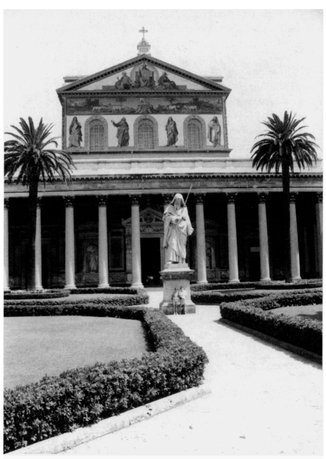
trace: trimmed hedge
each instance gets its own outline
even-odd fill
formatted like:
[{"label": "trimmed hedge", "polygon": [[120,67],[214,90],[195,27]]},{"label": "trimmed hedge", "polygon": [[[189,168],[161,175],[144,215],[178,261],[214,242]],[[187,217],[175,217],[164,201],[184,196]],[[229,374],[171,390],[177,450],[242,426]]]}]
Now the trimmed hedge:
[{"label": "trimmed hedge", "polygon": [[110,294],[120,294],[135,295],[140,293],[145,290],[143,289],[138,289],[130,287],[112,287],[104,288],[90,287],[86,287],[84,288],[80,288],[72,289],[69,294],[103,294],[101,293]]},{"label": "trimmed hedge", "polygon": [[232,302],[241,300],[265,297],[271,293],[267,293],[269,292],[263,293],[252,291],[243,291],[228,293],[222,293],[211,290],[213,291],[195,292],[191,292],[191,297],[192,301],[196,304],[212,304],[217,305],[223,302]]},{"label": "trimmed hedge", "polygon": [[226,283],[195,284],[192,284],[190,288],[193,291],[220,290],[229,289],[233,290],[236,289],[247,289],[249,288],[263,290],[284,290],[295,289],[318,288],[322,287],[322,279],[312,279],[310,280],[303,280],[298,282],[292,283],[286,283],[281,281],[259,282],[260,281],[254,282]]},{"label": "trimmed hedge", "polygon": [[53,290],[49,290],[29,291],[21,290],[6,292],[4,294],[4,300],[10,300],[25,299],[29,300],[34,299],[39,299],[62,298],[70,296],[70,290],[64,289],[57,289]]},{"label": "trimmed hedge", "polygon": [[263,333],[277,339],[291,344],[322,356],[322,323],[308,318],[292,317],[285,315],[276,315],[269,311],[280,307],[319,304],[322,304],[322,291],[305,293],[273,295],[260,299],[238,301],[230,304],[222,303],[220,309],[222,318],[239,324]]},{"label": "trimmed hedge", "polygon": [[16,306],[20,306],[24,308],[31,305],[39,307],[42,306],[58,306],[62,305],[70,307],[80,304],[91,305],[89,304],[100,305],[125,306],[134,306],[148,304],[149,300],[148,295],[144,289],[137,294],[132,294],[120,295],[116,294],[114,295],[110,294],[106,297],[97,297],[81,299],[70,297],[66,299],[57,300],[53,299],[45,300],[23,300],[19,301],[15,300],[6,300],[4,304],[6,308],[6,306],[11,308]]},{"label": "trimmed hedge", "polygon": [[205,364],[209,361],[203,349],[186,337],[180,328],[174,324],[159,310],[148,308],[130,308],[88,305],[77,305],[73,306],[62,305],[58,306],[30,306],[5,308],[5,315],[45,315],[88,315],[116,317],[141,320],[150,343],[156,352],[146,353],[140,358],[111,362],[106,364],[102,363],[66,371],[56,377],[46,376],[36,383],[5,390],[4,395],[4,452],[9,452],[36,442],[88,425],[186,389],[196,386],[202,383]]}]

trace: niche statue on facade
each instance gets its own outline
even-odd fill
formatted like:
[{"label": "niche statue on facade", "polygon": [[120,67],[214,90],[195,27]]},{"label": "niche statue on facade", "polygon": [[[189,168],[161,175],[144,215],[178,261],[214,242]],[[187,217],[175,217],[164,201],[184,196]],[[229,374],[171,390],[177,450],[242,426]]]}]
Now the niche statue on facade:
[{"label": "niche statue on facade", "polygon": [[193,233],[193,229],[190,221],[187,208],[182,195],[177,193],[164,212],[163,218],[164,224],[164,237],[163,244],[166,254],[166,263],[185,263],[186,257],[186,249],[187,237]]},{"label": "niche statue on facade", "polygon": [[221,127],[219,123],[218,118],[215,116],[208,124],[208,140],[212,143],[214,147],[219,146],[221,143]]},{"label": "niche statue on facade", "polygon": [[115,123],[115,122],[111,120],[112,124],[119,129],[117,129],[117,134],[116,136],[118,140],[118,146],[121,147],[128,146],[130,137],[129,136],[129,126],[127,122],[125,117],[123,117],[119,122]]},{"label": "niche statue on facade", "polygon": [[79,148],[81,147],[82,135],[82,128],[76,116],[74,116],[70,125],[69,130],[69,143],[68,148]]},{"label": "niche statue on facade", "polygon": [[166,125],[165,128],[167,136],[167,145],[165,146],[177,146],[175,145],[178,139],[178,132],[176,123],[173,119],[172,117],[169,117]]},{"label": "niche statue on facade", "polygon": [[122,72],[122,76],[115,84],[116,89],[123,90],[128,90],[135,86],[134,82],[131,79],[127,74],[126,72]]},{"label": "niche statue on facade", "polygon": [[97,245],[93,244],[89,244],[86,249],[84,257],[84,267],[83,269],[84,273],[94,273],[98,272],[98,249]]}]

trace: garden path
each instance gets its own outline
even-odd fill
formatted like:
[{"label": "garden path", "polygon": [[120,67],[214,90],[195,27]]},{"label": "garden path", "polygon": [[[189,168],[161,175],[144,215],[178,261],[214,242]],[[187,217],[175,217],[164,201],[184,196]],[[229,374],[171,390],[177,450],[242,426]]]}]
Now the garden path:
[{"label": "garden path", "polygon": [[[134,455],[232,455],[257,456],[300,455],[311,456],[323,454],[322,445],[323,432],[322,421],[322,390],[323,386],[321,365],[309,361],[290,352],[263,341],[242,331],[232,328],[219,321],[220,315],[218,306],[197,306],[196,314],[169,316],[192,340],[204,348],[209,358],[209,363],[205,371],[205,385],[211,389],[211,393],[200,398],[119,431],[107,435],[79,446],[61,454],[80,455],[94,455],[103,454],[111,456]],[[148,289],[150,301],[148,306],[157,307],[163,296],[162,289]]]}]

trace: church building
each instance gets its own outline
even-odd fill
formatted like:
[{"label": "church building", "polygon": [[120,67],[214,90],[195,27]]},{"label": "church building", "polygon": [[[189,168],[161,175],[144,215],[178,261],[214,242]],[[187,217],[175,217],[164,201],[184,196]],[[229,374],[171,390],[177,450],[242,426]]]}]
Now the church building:
[{"label": "church building", "polygon": [[[228,139],[227,104],[231,89],[224,85],[222,77],[202,77],[151,56],[149,43],[143,38],[139,44],[137,56],[92,75],[80,77],[65,77],[63,86],[56,90],[62,113],[62,149],[71,152],[75,167],[71,182],[65,183],[59,180],[39,186],[39,199],[37,213],[36,262],[37,288],[69,288],[99,286],[131,285],[135,287],[161,285],[160,271],[164,269],[163,228],[163,212],[175,193],[181,193],[186,201],[194,232],[188,239],[187,262],[194,271],[193,283],[283,280],[284,276],[284,244],[282,234],[282,174],[257,172],[252,166],[249,151],[247,159],[234,157]],[[291,173],[291,262],[295,279],[322,277],[322,170],[319,162],[313,170]],[[5,183],[4,276],[5,289],[24,289],[26,285],[27,253],[27,188],[13,183]]]}]

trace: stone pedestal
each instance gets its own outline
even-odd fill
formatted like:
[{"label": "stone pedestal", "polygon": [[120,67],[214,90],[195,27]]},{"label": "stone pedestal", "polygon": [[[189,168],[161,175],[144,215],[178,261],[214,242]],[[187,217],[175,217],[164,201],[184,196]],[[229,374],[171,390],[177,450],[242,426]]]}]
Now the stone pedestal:
[{"label": "stone pedestal", "polygon": [[191,300],[190,283],[190,279],[194,271],[190,269],[187,263],[183,263],[175,264],[167,263],[164,270],[160,272],[161,276],[163,280],[163,300],[160,304],[160,310],[166,314],[174,314],[174,309],[172,303],[172,295],[176,287],[178,289],[182,286],[185,290],[187,295],[184,313],[187,314],[196,312],[196,306]]}]

